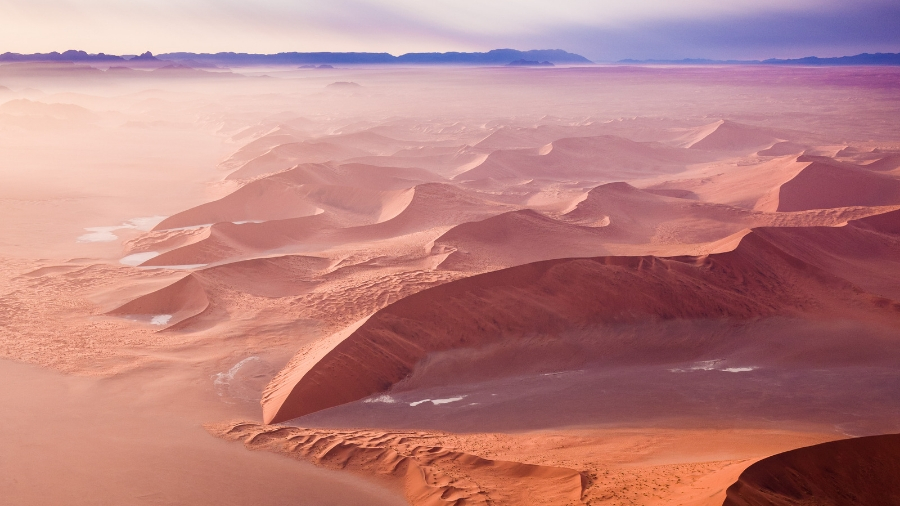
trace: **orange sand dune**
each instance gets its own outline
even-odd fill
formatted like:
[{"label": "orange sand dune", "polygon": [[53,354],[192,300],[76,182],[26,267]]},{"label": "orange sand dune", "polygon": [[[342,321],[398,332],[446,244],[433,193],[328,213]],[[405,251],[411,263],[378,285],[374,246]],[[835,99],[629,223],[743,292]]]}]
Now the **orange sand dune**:
[{"label": "orange sand dune", "polygon": [[144,266],[162,266],[203,265],[229,259],[243,258],[252,253],[262,253],[308,240],[323,230],[335,228],[337,224],[325,213],[311,216],[282,220],[272,220],[259,223],[251,223],[236,224],[229,222],[216,223],[210,227],[208,236],[198,241],[161,254],[140,264]]},{"label": "orange sand dune", "polygon": [[[290,247],[327,249],[332,246],[358,242],[387,239],[480,219],[509,210],[512,206],[490,201],[489,196],[439,183],[426,183],[407,191],[384,194],[394,200],[380,201],[378,223],[363,226],[345,227],[328,213],[291,219],[239,224],[224,222],[212,226],[208,238],[162,254],[141,264],[147,266],[186,265],[206,264]],[[353,197],[353,191],[341,195]]]},{"label": "orange sand dune", "polygon": [[798,161],[813,161],[810,165],[804,169],[792,179],[780,187],[777,211],[794,211],[852,206],[868,206],[891,205],[900,203],[900,179],[878,172],[874,172],[821,157],[801,157]]},{"label": "orange sand dune", "polygon": [[720,251],[717,242],[753,227],[768,226],[831,226],[843,223],[846,219],[864,216],[878,211],[863,209],[848,209],[836,214],[813,212],[783,213],[763,213],[717,204],[711,204],[656,194],[665,190],[649,191],[639,190],[625,183],[611,183],[594,188],[572,211],[553,219],[530,210],[517,211],[456,226],[434,241],[435,253],[450,253],[439,268],[479,272],[557,258],[595,256],[605,254],[641,254],[662,252],[669,255]]},{"label": "orange sand dune", "polygon": [[262,175],[280,172],[302,163],[320,163],[330,161],[335,161],[367,155],[367,151],[350,147],[339,146],[326,141],[311,140],[278,145],[262,155],[252,159],[230,174],[227,179],[237,180],[254,178]]},{"label": "orange sand dune", "polygon": [[438,268],[468,271],[484,271],[555,258],[596,256],[609,253],[603,239],[617,236],[616,231],[600,226],[595,227],[576,225],[558,221],[531,210],[520,210],[506,213],[477,222],[464,223],[453,228],[435,240],[433,253],[451,252]]},{"label": "orange sand dune", "polygon": [[863,166],[868,170],[884,172],[895,171],[900,168],[900,154],[890,154],[869,163]]},{"label": "orange sand dune", "polygon": [[230,289],[265,297],[282,297],[304,293],[320,282],[314,278],[328,270],[333,262],[324,258],[295,255],[286,256],[259,258],[230,263],[197,271],[193,275],[202,280],[207,285],[224,285]]},{"label": "orange sand dune", "polygon": [[803,153],[807,147],[803,145],[787,141],[783,141],[775,144],[769,148],[758,151],[757,154],[761,156],[783,156]]},{"label": "orange sand dune", "polygon": [[[303,372],[294,385],[281,383],[262,398],[265,421],[283,421],[384,391],[411,374],[427,354],[458,348],[479,348],[532,335],[552,336],[593,325],[644,321],[649,318],[664,320],[712,320],[724,318],[737,321],[767,317],[813,315],[819,319],[841,317],[897,325],[899,303],[861,292],[849,282],[795,258],[765,239],[765,234],[752,233],[744,237],[735,251],[700,257],[655,258],[651,257],[603,257],[594,259],[545,261],[468,278],[412,295],[376,313],[351,333],[335,336],[323,350],[291,365]],[[885,343],[876,338],[867,344],[853,343],[855,357],[868,345],[870,360],[885,352]],[[696,345],[676,341],[664,346],[667,356],[680,356]],[[599,342],[601,356],[621,345]],[[648,360],[654,355],[643,349],[634,352]],[[368,357],[363,365],[357,357]],[[838,347],[849,344],[830,343]]]},{"label": "orange sand dune", "polygon": [[149,321],[154,317],[160,316],[164,319],[151,322],[157,325],[171,325],[201,313],[208,308],[209,301],[202,285],[194,274],[189,274],[177,282],[156,291],[137,298],[109,312],[108,314],[140,317]]},{"label": "orange sand dune", "polygon": [[756,160],[752,164],[740,159],[730,160],[723,164],[710,164],[677,176],[673,179],[665,178],[657,178],[637,184],[646,190],[655,191],[659,190],[688,192],[689,198],[706,202],[725,204],[741,208],[769,212],[776,211],[778,204],[778,195],[781,185],[795,177],[799,172],[808,166],[809,162],[798,162],[795,154]]},{"label": "orange sand dune", "polygon": [[207,427],[212,433],[231,440],[240,440],[253,449],[265,449],[305,459],[327,468],[349,470],[377,476],[399,486],[412,506],[424,506],[446,504],[488,505],[495,504],[542,505],[546,506],[576,504],[581,500],[585,479],[580,472],[564,468],[485,459],[475,455],[428,444],[431,434],[414,432],[346,431],[313,431],[290,427],[265,427],[250,422]]},{"label": "orange sand dune", "polygon": [[545,178],[564,180],[576,179],[602,181],[627,179],[653,173],[677,172],[689,164],[709,160],[705,155],[655,143],[641,143],[615,136],[577,137],[560,139],[538,149],[512,150],[500,150],[492,152],[483,163],[453,178],[462,181],[491,178],[495,180]]},{"label": "orange sand dune", "polygon": [[[411,195],[406,189],[413,185],[411,181],[403,181],[408,184],[403,189],[388,191],[378,191],[361,185],[349,187],[310,182],[310,172],[329,175],[338,171],[326,166],[303,165],[291,170],[255,180],[219,200],[204,204],[167,218],[156,226],[155,230],[189,227],[224,222],[243,222],[279,220],[309,216],[327,211],[334,217],[349,224],[364,224],[382,221],[397,214]],[[366,167],[352,166],[355,170],[343,172],[364,172]]]},{"label": "orange sand dune", "polygon": [[721,151],[752,151],[764,147],[768,148],[780,140],[774,132],[768,129],[760,128],[742,124],[727,120],[723,120],[696,130],[695,139],[689,139],[685,147],[696,150]]},{"label": "orange sand dune", "polygon": [[797,505],[836,506],[860,506],[900,504],[900,434],[890,434],[834,441],[789,451],[763,459],[747,468],[740,476],[739,480],[728,488],[723,506],[790,506]]},{"label": "orange sand dune", "polygon": [[[244,145],[219,164],[222,168],[232,171],[236,170],[250,161],[266,153],[277,146],[302,141],[308,136],[286,126],[282,125],[271,130]],[[242,132],[231,137],[239,142],[246,135],[252,135],[252,132]]]}]

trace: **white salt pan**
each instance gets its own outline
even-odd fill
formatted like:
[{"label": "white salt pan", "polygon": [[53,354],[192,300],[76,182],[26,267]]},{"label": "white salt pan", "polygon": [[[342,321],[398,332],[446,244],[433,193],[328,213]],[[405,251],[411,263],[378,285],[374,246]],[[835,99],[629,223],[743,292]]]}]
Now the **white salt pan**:
[{"label": "white salt pan", "polygon": [[165,315],[157,315],[152,317],[150,323],[154,325],[166,325],[172,319],[172,315],[167,314]]},{"label": "white salt pan", "polygon": [[467,396],[459,396],[455,397],[440,399],[426,399],[409,403],[410,406],[413,407],[417,406],[426,402],[430,402],[434,405],[438,405],[443,404],[459,401],[465,398]]}]

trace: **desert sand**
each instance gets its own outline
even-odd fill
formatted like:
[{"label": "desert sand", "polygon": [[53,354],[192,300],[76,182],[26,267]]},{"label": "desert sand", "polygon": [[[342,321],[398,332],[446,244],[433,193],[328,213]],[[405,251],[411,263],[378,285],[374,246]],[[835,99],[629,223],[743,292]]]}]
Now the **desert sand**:
[{"label": "desert sand", "polygon": [[21,504],[362,504],[719,505],[752,503],[761,494],[791,493],[763,487],[769,475],[813,469],[840,439],[900,432],[900,137],[900,70],[892,68],[707,67],[407,68],[397,67],[110,70],[78,64],[10,64],[0,66],[0,363],[3,426],[0,495]]}]

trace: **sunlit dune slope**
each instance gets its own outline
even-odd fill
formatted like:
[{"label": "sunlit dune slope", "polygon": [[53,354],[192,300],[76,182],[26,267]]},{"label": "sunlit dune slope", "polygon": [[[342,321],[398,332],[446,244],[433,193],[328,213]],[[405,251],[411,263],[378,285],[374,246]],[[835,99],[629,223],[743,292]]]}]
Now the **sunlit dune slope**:
[{"label": "sunlit dune slope", "polygon": [[[381,240],[480,219],[510,210],[512,206],[491,201],[490,196],[464,190],[442,183],[426,183],[409,190],[379,193],[372,206],[372,224],[348,227],[337,212],[327,212],[312,216],[255,223],[236,224],[225,222],[212,225],[208,238],[162,254],[144,263],[143,265],[187,265],[206,264],[284,248],[326,247],[366,241]],[[354,199],[355,191],[344,192],[335,190],[335,198],[346,198],[345,209],[351,205],[362,206],[367,202]]]},{"label": "sunlit dune slope", "polygon": [[[413,194],[408,190],[419,181],[402,180],[390,178],[390,170],[385,168],[381,186],[364,177],[367,171],[365,166],[335,167],[324,165],[305,164],[290,170],[252,181],[219,200],[207,203],[169,217],[156,226],[154,230],[160,230],[205,225],[223,222],[243,222],[279,220],[308,216],[327,211],[335,218],[349,224],[364,224],[382,221],[397,213]],[[400,169],[394,172],[409,173],[414,171]]]},{"label": "sunlit dune slope", "polygon": [[[597,325],[660,320],[720,320],[747,321],[766,317],[859,319],[875,324],[892,325],[900,324],[900,303],[865,292],[843,278],[794,257],[765,238],[767,233],[756,231],[744,237],[734,251],[698,257],[606,257],[538,262],[464,279],[418,293],[378,311],[355,330],[332,339],[326,353],[310,355],[311,363],[296,360],[291,366],[306,371],[293,385],[282,383],[267,391],[262,403],[266,422],[282,421],[385,391],[412,373],[418,363],[431,353],[460,348],[476,348],[540,335],[551,341],[566,333]],[[597,356],[618,352],[650,361],[664,357],[689,360],[700,350],[717,346],[713,337],[698,335],[693,338],[656,343],[605,342],[601,338],[594,343]],[[828,343],[829,351],[809,355],[809,360],[840,357],[839,349],[849,346],[875,361],[892,354],[884,341],[862,337],[855,343]],[[891,233],[900,214],[885,219],[875,234]],[[784,343],[789,348],[806,346],[810,343]]]},{"label": "sunlit dune slope", "polygon": [[496,180],[526,180],[536,178],[564,180],[594,180],[605,181],[626,179],[652,173],[675,172],[690,164],[710,159],[708,155],[655,143],[643,143],[609,135],[594,137],[579,137],[560,139],[538,149],[498,150],[491,153],[483,163],[453,178],[462,181],[492,178]]},{"label": "sunlit dune slope", "polygon": [[801,157],[798,161],[812,161],[810,165],[801,171],[792,179],[781,186],[779,193],[778,211],[794,211],[852,206],[870,206],[900,204],[900,180],[887,174],[872,171],[865,168],[838,162],[826,158],[812,157]]},{"label": "sunlit dune slope", "polygon": [[719,151],[750,151],[764,147],[769,147],[779,140],[774,132],[768,129],[750,126],[727,120],[722,120],[697,130],[692,139],[688,137],[686,147],[696,150]]}]

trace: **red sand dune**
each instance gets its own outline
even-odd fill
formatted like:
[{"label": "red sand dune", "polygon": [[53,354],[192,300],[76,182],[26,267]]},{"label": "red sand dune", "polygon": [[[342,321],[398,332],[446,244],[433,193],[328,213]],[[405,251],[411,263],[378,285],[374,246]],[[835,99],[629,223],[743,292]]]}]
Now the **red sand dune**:
[{"label": "red sand dune", "polygon": [[147,266],[186,265],[206,264],[296,245],[313,244],[321,247],[390,238],[480,219],[509,210],[513,207],[492,201],[487,196],[440,183],[426,183],[404,192],[389,193],[393,200],[382,201],[379,218],[385,221],[362,226],[346,227],[328,213],[292,219],[240,224],[224,222],[213,225],[208,238],[162,254],[141,264]]},{"label": "red sand dune", "polygon": [[747,468],[740,476],[738,481],[728,488],[723,506],[864,506],[900,504],[900,433],[840,440],[792,450],[763,459]]},{"label": "red sand dune", "polygon": [[558,221],[529,209],[506,213],[480,221],[460,224],[434,241],[434,253],[454,250],[440,265],[440,269],[479,271],[488,270],[555,258],[596,256],[608,253],[603,241],[607,236],[615,236],[616,232],[607,228],[576,225]]},{"label": "red sand dune", "polygon": [[565,180],[620,180],[655,173],[672,172],[683,169],[686,165],[706,160],[706,156],[693,152],[656,143],[637,142],[614,136],[578,137],[560,139],[537,149],[503,150],[494,151],[478,166],[458,175],[454,179],[463,181],[491,178],[496,180],[515,179],[524,180],[538,178]]},{"label": "red sand dune", "polygon": [[225,439],[242,441],[250,449],[264,449],[304,459],[326,468],[348,470],[385,479],[401,488],[412,506],[517,504],[535,506],[559,506],[580,503],[585,481],[581,472],[567,468],[488,459],[473,454],[433,445],[434,434],[404,431],[351,430],[319,431],[288,427],[267,427],[252,423],[235,423],[206,427],[214,434]]},{"label": "red sand dune", "polygon": [[778,211],[795,211],[854,206],[875,206],[900,204],[900,179],[822,157],[802,157],[797,160],[813,162],[793,178],[782,185],[779,192]]},{"label": "red sand dune", "polygon": [[203,265],[230,259],[244,258],[253,253],[262,253],[308,240],[323,230],[336,228],[337,224],[325,213],[312,216],[282,220],[272,220],[260,223],[235,224],[230,222],[222,222],[210,226],[208,236],[198,241],[161,254],[140,264],[144,266],[164,266]]},{"label": "red sand dune", "polygon": [[[157,225],[154,230],[161,230],[228,222],[281,220],[309,216],[325,211],[329,212],[332,218],[347,224],[367,224],[380,222],[395,216],[408,202],[412,195],[409,189],[418,182],[438,179],[410,169],[377,168],[355,164],[336,167],[322,164],[304,164],[290,170],[252,181],[221,199],[198,206],[169,217]],[[402,179],[394,174],[410,176],[417,179]]]},{"label": "red sand dune", "polygon": [[233,180],[250,179],[262,175],[280,172],[302,163],[320,163],[330,161],[335,161],[367,155],[367,151],[350,147],[339,146],[326,141],[319,141],[311,140],[278,145],[262,155],[252,159],[230,174],[225,178]]},{"label": "red sand dune", "polygon": [[[738,321],[775,316],[862,319],[867,322],[900,323],[900,303],[864,293],[849,282],[791,256],[766,239],[764,233],[751,233],[743,238],[735,251],[699,257],[609,257],[538,262],[468,278],[420,292],[380,310],[357,328],[333,337],[314,353],[294,361],[295,374],[288,374],[268,389],[262,401],[265,422],[279,422],[383,392],[412,373],[418,363],[429,354],[457,348],[475,348],[536,335],[552,336],[593,325],[645,321],[649,318],[664,320],[711,320],[725,318]],[[694,345],[684,341],[674,341],[656,352],[669,356],[682,355]],[[885,352],[883,341],[871,343],[872,357]],[[598,343],[604,353],[628,344]],[[652,360],[649,350],[640,350],[644,360]],[[865,346],[861,340],[853,345],[858,351]],[[900,213],[888,219],[889,223],[900,218]]]},{"label": "red sand dune", "polygon": [[229,263],[197,271],[192,275],[204,281],[204,285],[238,291],[264,297],[284,297],[297,295],[307,292],[322,281],[315,279],[330,268],[332,263],[329,259],[298,255],[286,255],[274,257],[258,258]]},{"label": "red sand dune", "polygon": [[809,264],[840,276],[868,292],[900,301],[900,245],[900,210],[851,221],[845,227],[791,227],[758,229],[757,233],[787,253]]},{"label": "red sand dune", "polygon": [[796,143],[788,141],[782,141],[784,142],[779,142],[766,149],[758,151],[757,154],[761,156],[783,156],[795,154],[800,154],[808,148],[806,146]]},{"label": "red sand dune", "polygon": [[727,120],[720,121],[700,128],[696,134],[697,138],[688,142],[688,149],[714,151],[750,151],[759,149],[763,147],[771,147],[780,140],[774,132],[768,129],[745,125]]},{"label": "red sand dune", "polygon": [[874,171],[885,172],[895,171],[900,168],[900,154],[890,154],[864,165],[866,169]]},{"label": "red sand dune", "polygon": [[470,149],[466,146],[455,146],[453,147],[433,147],[411,148],[400,150],[389,156],[367,156],[348,159],[345,163],[358,163],[381,167],[400,167],[430,171],[434,174],[444,177],[452,177],[482,162],[487,155]]},{"label": "red sand dune", "polygon": [[209,300],[203,287],[194,274],[189,274],[180,280],[159,290],[139,297],[109,312],[110,315],[130,316],[151,317],[161,315],[168,315],[172,317],[165,320],[164,325],[172,325],[201,313],[209,306]]}]

